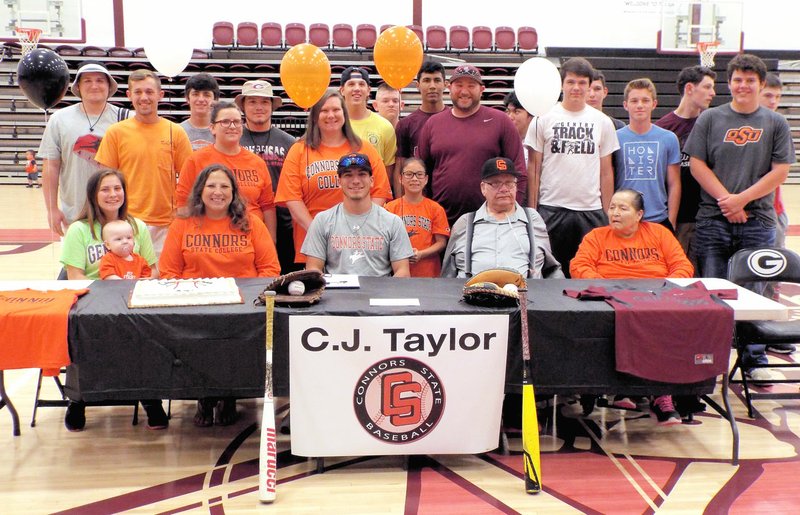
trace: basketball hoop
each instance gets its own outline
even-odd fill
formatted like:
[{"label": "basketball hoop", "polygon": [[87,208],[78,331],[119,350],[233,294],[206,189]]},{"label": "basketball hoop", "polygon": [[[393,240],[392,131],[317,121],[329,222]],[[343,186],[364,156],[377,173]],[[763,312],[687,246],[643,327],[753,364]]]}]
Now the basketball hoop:
[{"label": "basketball hoop", "polygon": [[708,42],[697,42],[696,45],[697,51],[700,57],[701,66],[711,68],[714,66],[714,58],[718,50],[719,45],[719,41],[712,41]]},{"label": "basketball hoop", "polygon": [[37,46],[42,30],[35,28],[26,28],[16,27],[15,29],[17,33],[21,47],[22,55],[25,56]]}]

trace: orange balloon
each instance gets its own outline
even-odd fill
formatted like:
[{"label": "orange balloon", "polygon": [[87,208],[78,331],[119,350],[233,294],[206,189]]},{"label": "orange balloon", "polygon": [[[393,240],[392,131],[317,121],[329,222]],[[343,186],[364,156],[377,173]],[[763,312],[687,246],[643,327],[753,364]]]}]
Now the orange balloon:
[{"label": "orange balloon", "polygon": [[297,106],[307,109],[314,105],[322,96],[330,84],[331,70],[327,56],[317,47],[311,44],[304,43],[294,46],[285,53],[280,65],[280,76],[281,82],[287,94]]},{"label": "orange balloon", "polygon": [[412,82],[419,70],[423,60],[423,48],[418,36],[411,30],[403,26],[392,26],[379,35],[374,48],[374,59],[377,70],[386,83],[396,89],[402,89]]}]

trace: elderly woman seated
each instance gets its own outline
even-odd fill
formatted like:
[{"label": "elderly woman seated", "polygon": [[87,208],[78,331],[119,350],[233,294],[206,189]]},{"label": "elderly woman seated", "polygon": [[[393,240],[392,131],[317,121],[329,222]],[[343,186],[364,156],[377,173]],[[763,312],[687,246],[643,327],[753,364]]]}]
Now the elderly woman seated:
[{"label": "elderly woman seated", "polygon": [[[688,278],[693,276],[694,270],[675,237],[668,229],[658,224],[643,221],[644,203],[641,193],[628,189],[621,189],[612,196],[608,212],[609,225],[594,229],[585,236],[575,256],[570,263],[571,278],[581,279],[590,278]],[[673,403],[670,395],[656,397],[651,404],[651,412],[656,415],[659,425],[681,424],[681,418]],[[635,405],[628,397],[618,396],[613,405],[632,409]]]}]

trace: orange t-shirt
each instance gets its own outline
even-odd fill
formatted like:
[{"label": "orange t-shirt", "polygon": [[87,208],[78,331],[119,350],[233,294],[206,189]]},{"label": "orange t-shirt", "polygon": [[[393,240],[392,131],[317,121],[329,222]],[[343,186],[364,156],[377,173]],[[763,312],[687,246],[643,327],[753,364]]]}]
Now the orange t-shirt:
[{"label": "orange t-shirt", "polygon": [[205,217],[176,218],[170,226],[159,261],[160,276],[167,279],[229,277],[277,277],[280,273],[280,266],[274,244],[266,227],[260,217],[249,214],[250,231],[245,233],[230,226],[230,218],[215,220]]},{"label": "orange t-shirt", "polygon": [[129,118],[111,126],[105,133],[95,156],[96,161],[106,167],[118,170],[126,177],[128,212],[151,226],[167,226],[174,216],[176,177],[192,151],[191,142],[182,127],[161,117],[156,123],[148,124],[140,122],[135,118]]},{"label": "orange t-shirt", "polygon": [[573,279],[600,278],[687,278],[693,276],[694,270],[674,235],[662,225],[648,222],[641,222],[635,235],[630,238],[623,238],[616,235],[609,225],[593,229],[583,239],[574,258],[570,261],[570,273]]},{"label": "orange t-shirt", "polygon": [[128,261],[109,251],[100,259],[99,274],[101,279],[105,279],[111,275],[115,275],[123,279],[129,279],[150,278],[152,271],[146,260],[139,255],[134,253],[132,254],[133,260]]},{"label": "orange t-shirt", "polygon": [[[449,238],[450,230],[445,211],[438,203],[428,198],[424,198],[421,202],[414,204],[402,198],[391,201],[384,206],[386,210],[400,217],[405,224],[412,247],[418,250],[423,250],[431,246],[435,241],[434,235],[443,235]],[[410,273],[412,277],[439,277],[441,272],[441,260],[438,254],[424,259],[417,263],[410,264]]]},{"label": "orange t-shirt", "polygon": [[[313,218],[320,212],[330,208],[343,201],[337,170],[340,157],[352,151],[348,141],[337,147],[320,146],[317,150],[307,148],[304,141],[299,141],[290,148],[284,162],[275,198],[276,203],[285,207],[287,201],[303,201]],[[374,184],[371,193],[372,198],[383,198],[391,201],[392,196],[388,178],[384,164],[374,147],[364,140],[360,152],[368,156],[372,167]],[[294,247],[296,252],[295,263],[305,263],[306,257],[299,252],[306,235],[306,230],[293,221]]]},{"label": "orange t-shirt", "polygon": [[43,291],[26,289],[11,291],[0,291],[0,339],[3,343],[0,347],[0,370],[30,368],[57,369],[70,363],[67,339],[68,318],[70,309],[79,297],[89,291],[88,289]]},{"label": "orange t-shirt", "polygon": [[263,211],[274,208],[274,198],[271,178],[264,160],[247,149],[240,147],[240,152],[235,155],[228,155],[218,151],[213,145],[209,145],[192,153],[186,161],[181,171],[176,190],[176,202],[178,207],[185,206],[198,175],[206,167],[212,164],[222,164],[231,170],[235,176],[240,193],[247,205],[248,211],[263,219]]}]

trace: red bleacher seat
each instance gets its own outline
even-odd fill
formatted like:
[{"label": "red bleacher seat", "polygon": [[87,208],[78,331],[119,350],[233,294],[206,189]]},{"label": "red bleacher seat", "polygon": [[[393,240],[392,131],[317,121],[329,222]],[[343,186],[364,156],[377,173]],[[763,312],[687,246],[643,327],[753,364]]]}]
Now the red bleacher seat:
[{"label": "red bleacher seat", "polygon": [[393,24],[385,24],[381,25],[379,32],[382,33],[389,28],[393,27],[395,25]]},{"label": "red bleacher seat", "polygon": [[495,44],[495,49],[499,51],[513,51],[516,46],[516,34],[512,27],[505,26],[498,26],[495,30],[494,42]]},{"label": "red bleacher seat", "polygon": [[468,28],[462,25],[455,25],[450,27],[449,35],[450,49],[452,51],[460,51],[469,50],[470,44],[470,34]]},{"label": "red bleacher seat", "polygon": [[130,49],[123,47],[113,47],[108,50],[108,56],[113,57],[131,57],[134,55]]},{"label": "red bleacher seat", "polygon": [[493,38],[491,29],[486,26],[475,26],[472,30],[472,51],[491,51],[493,47]]},{"label": "red bleacher seat", "polygon": [[81,51],[81,55],[89,57],[105,57],[108,55],[107,50],[96,46],[88,45],[83,47]]},{"label": "red bleacher seat", "polygon": [[328,49],[330,46],[330,30],[328,25],[324,23],[314,23],[309,26],[308,39],[310,43],[322,49]]},{"label": "red bleacher seat", "polygon": [[410,29],[416,34],[424,48],[424,33],[422,27],[419,25],[407,25],[406,27]]},{"label": "red bleacher seat", "polygon": [[340,23],[333,26],[332,35],[332,47],[338,49],[352,49],[354,44],[354,35],[352,26],[349,24]]},{"label": "red bleacher seat", "polygon": [[521,51],[538,51],[538,35],[535,28],[526,26],[518,27],[517,38],[518,49]]},{"label": "red bleacher seat", "polygon": [[233,46],[234,40],[234,25],[230,22],[224,21],[214,22],[212,33],[212,46]]},{"label": "red bleacher seat", "polygon": [[62,56],[81,56],[81,50],[71,45],[64,44],[56,47],[55,52]]},{"label": "red bleacher seat", "polygon": [[290,47],[306,42],[306,29],[304,23],[288,23],[285,27],[284,32],[285,42],[285,46]]},{"label": "red bleacher seat", "polygon": [[358,48],[370,49],[374,47],[377,37],[376,27],[371,24],[359,24],[356,28],[356,44]]},{"label": "red bleacher seat", "polygon": [[426,43],[426,48],[429,50],[446,50],[447,46],[447,36],[446,27],[439,25],[431,25],[426,28],[426,35],[425,39]]},{"label": "red bleacher seat", "polygon": [[259,30],[257,24],[253,22],[240,22],[237,27],[236,43],[238,47],[253,47],[258,46],[259,36]]},{"label": "red bleacher seat", "polygon": [[264,22],[261,27],[261,45],[265,48],[280,48],[283,44],[283,30],[281,25],[276,22]]}]

